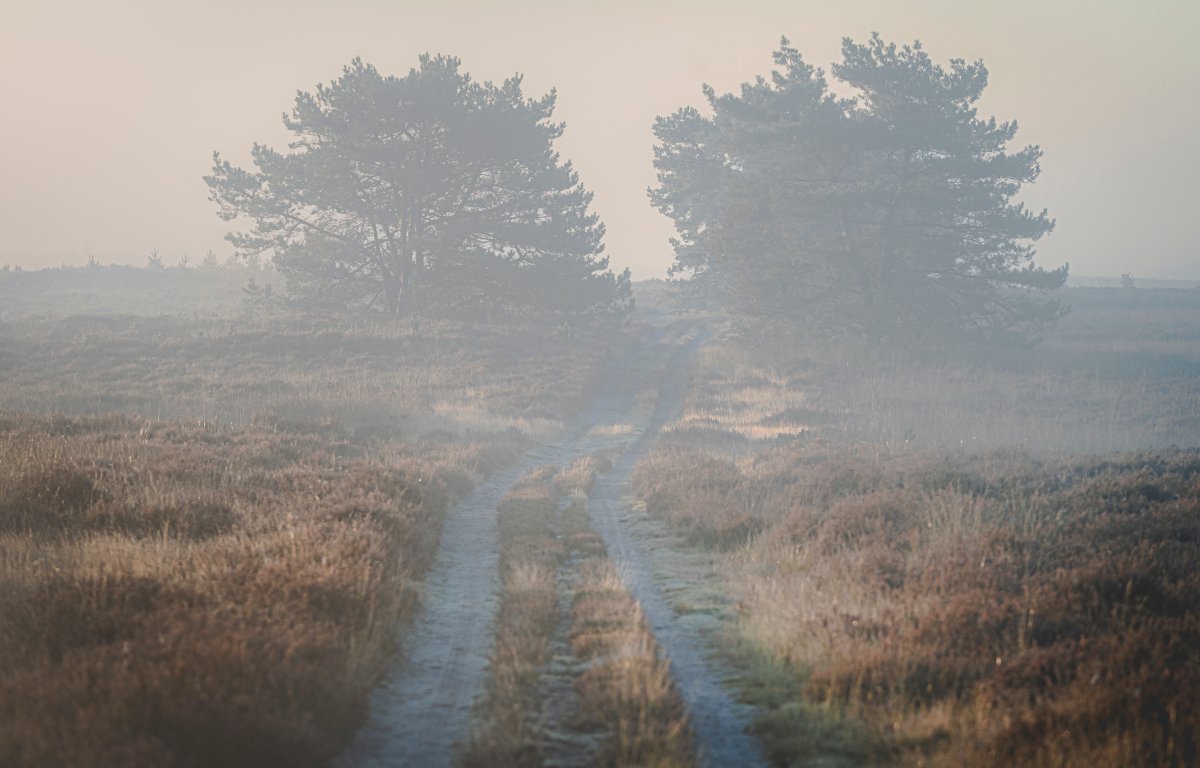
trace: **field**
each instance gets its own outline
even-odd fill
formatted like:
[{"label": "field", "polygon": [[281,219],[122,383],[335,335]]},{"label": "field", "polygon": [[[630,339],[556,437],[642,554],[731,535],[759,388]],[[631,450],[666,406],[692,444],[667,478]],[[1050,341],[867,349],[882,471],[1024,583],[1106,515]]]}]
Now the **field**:
[{"label": "field", "polygon": [[278,290],[284,283],[276,272],[260,264],[226,263],[196,264],[192,267],[168,266],[152,268],[113,265],[80,267],[63,266],[58,268],[23,271],[0,265],[0,321],[32,317],[123,314],[144,316],[173,315],[214,317],[240,314],[248,307],[245,289],[252,281],[256,286]]},{"label": "field", "polygon": [[212,764],[311,763],[329,759],[362,714],[363,698],[388,655],[392,627],[412,612],[421,575],[436,547],[438,519],[471,482],[458,451],[390,457],[331,431],[184,426],[129,417],[74,418],[7,417],[0,431],[0,543],[0,669],[0,705],[5,725],[0,751],[4,764],[170,764],[195,760]]},{"label": "field", "polygon": [[757,730],[776,764],[1027,765],[1081,766],[1192,765],[1200,755],[1200,712],[1193,694],[1200,682],[1200,452],[1200,299],[1195,292],[1070,291],[1077,310],[1039,350],[1018,357],[922,356],[803,346],[783,354],[787,340],[769,339],[755,349],[734,336],[719,338],[701,352],[682,414],[636,471],[634,485],[648,512],[720,559],[726,589],[738,608],[721,642],[741,670],[742,697],[758,708]]},{"label": "field", "polygon": [[[241,268],[0,272],[0,290],[13,297],[0,316],[0,765],[318,765],[368,763],[437,744],[436,763],[481,766],[787,765],[1192,766],[1200,759],[1200,505],[1200,291],[1076,288],[1063,292],[1075,311],[1034,350],[892,350],[767,334],[722,315],[689,312],[686,300],[661,283],[640,287],[638,313],[621,330],[548,327],[508,318],[488,322],[295,316],[243,299]],[[453,671],[417,668],[446,654],[438,630],[480,659],[449,658]],[[115,285],[156,295],[136,312],[116,313]],[[403,685],[425,671],[438,683],[414,696]]]},{"label": "field", "polygon": [[422,579],[436,550],[444,511],[483,477],[510,463],[531,440],[557,435],[587,401],[603,359],[620,340],[581,339],[514,323],[481,327],[434,322],[337,324],[283,318],[75,315],[59,311],[3,321],[0,331],[0,716],[0,765],[319,765],[337,757],[364,718],[370,691],[393,660],[397,638],[419,606]]}]

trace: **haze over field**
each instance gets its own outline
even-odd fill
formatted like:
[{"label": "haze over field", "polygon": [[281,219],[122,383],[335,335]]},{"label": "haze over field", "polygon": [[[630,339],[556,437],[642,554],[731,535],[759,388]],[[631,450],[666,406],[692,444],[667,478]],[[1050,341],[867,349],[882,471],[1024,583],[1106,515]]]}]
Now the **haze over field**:
[{"label": "haze over field", "polygon": [[206,251],[231,252],[200,177],[210,169],[212,149],[244,165],[251,139],[282,148],[288,137],[279,119],[297,91],[330,81],[356,55],[387,73],[404,74],[424,51],[457,55],[474,78],[498,81],[519,70],[528,96],[559,89],[557,117],[569,126],[558,146],[596,196],[594,208],[608,227],[607,250],[616,269],[630,267],[638,278],[659,276],[671,262],[670,222],[649,206],[643,190],[653,183],[651,122],[683,104],[702,106],[701,81],[723,92],[770,69],[769,53],[785,34],[810,62],[827,68],[843,35],[864,39],[875,29],[890,41],[921,39],[935,60],[982,58],[992,73],[981,112],[1022,122],[1016,144],[1037,143],[1045,150],[1042,178],[1024,194],[1031,207],[1048,207],[1059,228],[1040,245],[1040,262],[1049,268],[1069,260],[1073,273],[1200,279],[1200,221],[1192,213],[1200,159],[1186,141],[1200,116],[1200,67],[1186,38],[1200,21],[1200,4],[1174,0],[1139,3],[1017,0],[980,6],[940,0],[819,4],[757,0],[750,2],[465,2],[457,4],[268,2],[244,4],[223,0],[191,7],[128,0],[100,3],[6,3],[0,25],[0,83],[8,99],[0,127],[0,260],[31,268],[98,259],[139,264],[157,246],[170,264],[186,251],[195,261]]},{"label": "haze over field", "polygon": [[784,2],[780,0],[318,2],[0,0],[0,83],[8,98],[0,129],[0,767],[336,768],[764,768],[779,765],[914,768],[1176,768],[1200,765],[1200,228],[1195,208],[1200,76],[1191,45],[1200,3],[1102,0]]}]

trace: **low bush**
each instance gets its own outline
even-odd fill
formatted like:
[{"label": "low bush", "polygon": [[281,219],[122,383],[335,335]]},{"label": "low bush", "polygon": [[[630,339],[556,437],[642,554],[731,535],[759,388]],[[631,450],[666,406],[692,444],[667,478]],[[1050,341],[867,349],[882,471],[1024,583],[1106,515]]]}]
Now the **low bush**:
[{"label": "low bush", "polygon": [[1200,484],[1200,453],[1184,451],[1069,458],[1006,452],[969,456],[903,453],[891,458],[811,445],[777,445],[739,459],[697,461],[678,446],[662,446],[639,467],[635,486],[650,508],[698,539],[725,547],[740,607],[740,628],[749,645],[803,682],[792,706],[818,706],[866,724],[898,762],[929,765],[1188,766],[1200,758],[1200,709],[1192,694],[1200,684]]},{"label": "low bush", "polygon": [[461,466],[427,457],[373,461],[350,438],[258,427],[190,426],[132,419],[114,427],[111,419],[43,418],[5,414],[0,420],[0,718],[0,765],[318,765],[334,757],[363,718],[367,695],[388,661],[396,631],[416,605],[417,586],[433,555],[444,510],[471,485]]}]

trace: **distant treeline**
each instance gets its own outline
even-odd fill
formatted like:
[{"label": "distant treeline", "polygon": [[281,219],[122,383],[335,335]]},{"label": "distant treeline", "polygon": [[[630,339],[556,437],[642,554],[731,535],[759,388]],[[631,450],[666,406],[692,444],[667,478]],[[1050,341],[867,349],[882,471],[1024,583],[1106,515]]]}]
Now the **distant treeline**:
[{"label": "distant treeline", "polygon": [[25,270],[0,267],[0,320],[41,315],[110,314],[159,315],[164,314],[229,314],[244,309],[247,286],[281,288],[282,280],[270,266],[264,263],[206,263],[198,267],[106,265],[66,266],[36,270]]},{"label": "distant treeline", "polygon": [[1127,278],[1117,277],[1070,275],[1067,281],[1068,286],[1075,287],[1107,288],[1126,287],[1125,279],[1129,280],[1132,284],[1127,287],[1136,288],[1171,289],[1182,289],[1186,290],[1200,288],[1200,280],[1190,280],[1155,278],[1144,278],[1131,275]]},{"label": "distant treeline", "polygon": [[[29,270],[0,266],[0,321],[31,317],[100,314],[163,315],[236,315],[263,304],[263,293],[280,297],[288,296],[285,281],[269,262],[239,262],[231,260],[192,267],[108,265],[66,266]],[[1175,280],[1136,279],[1135,290],[1120,289],[1120,278],[1079,278],[1054,294],[1067,305],[1082,309],[1102,306],[1104,310],[1129,310],[1144,306],[1191,308],[1200,297],[1200,284]],[[687,291],[678,292],[679,282],[655,279],[634,282],[634,294],[643,306],[680,311],[703,309]]]}]

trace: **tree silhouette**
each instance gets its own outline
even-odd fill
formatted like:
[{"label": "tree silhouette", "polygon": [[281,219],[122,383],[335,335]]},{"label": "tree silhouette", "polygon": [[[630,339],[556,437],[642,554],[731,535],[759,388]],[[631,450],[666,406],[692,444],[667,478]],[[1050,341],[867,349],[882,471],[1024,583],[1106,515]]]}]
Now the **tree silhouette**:
[{"label": "tree silhouette", "polygon": [[551,121],[555,92],[534,100],[523,97],[519,75],[497,85],[472,81],[454,57],[425,55],[405,77],[385,76],[356,58],[339,78],[311,93],[300,92],[284,123],[294,137],[286,154],[255,144],[252,171],[233,166],[214,152],[213,171],[205,179],[223,220],[252,219],[253,229],[228,236],[241,255],[270,253],[292,291],[302,296],[400,312],[423,302],[445,308],[484,304],[513,309],[548,309],[563,313],[620,312],[630,305],[629,275],[613,276],[602,253],[603,226],[589,208],[591,198],[569,163],[561,162],[552,145],[564,126]]},{"label": "tree silhouette", "polygon": [[919,43],[898,47],[875,35],[864,45],[845,38],[842,62],[833,66],[832,75],[853,89],[854,98],[840,98],[830,92],[823,72],[812,67],[785,39],[774,55],[775,71],[722,96],[705,86],[711,117],[689,107],[656,120],[658,187],[650,191],[653,204],[674,220],[677,229],[675,273],[692,275],[700,284],[718,289],[742,312],[769,319],[862,336],[868,339],[1032,338],[1063,314],[1060,305],[1043,294],[1065,283],[1066,267],[1049,272],[1034,265],[1034,242],[1054,228],[1045,211],[1034,213],[1013,200],[1022,186],[1037,179],[1041,150],[1034,146],[1008,152],[1018,124],[978,118],[975,106],[988,80],[983,62],[951,61],[948,69],[933,62]]}]

